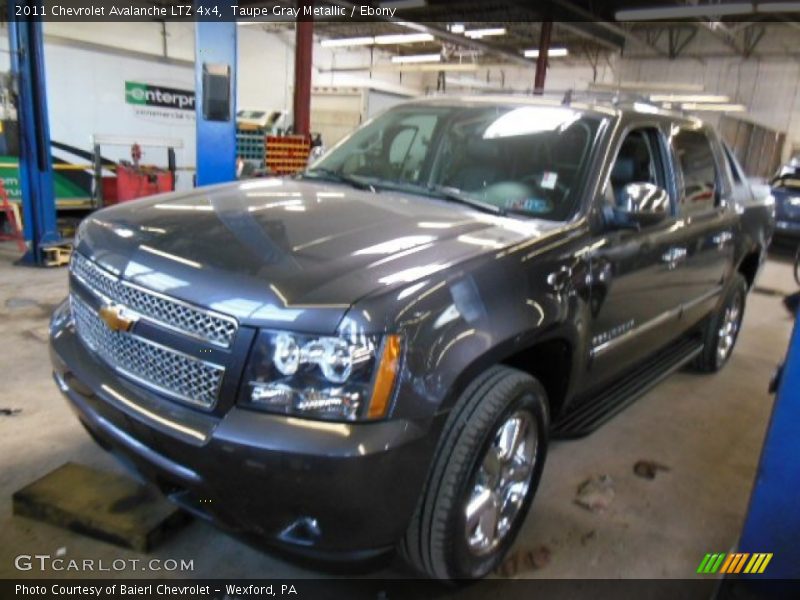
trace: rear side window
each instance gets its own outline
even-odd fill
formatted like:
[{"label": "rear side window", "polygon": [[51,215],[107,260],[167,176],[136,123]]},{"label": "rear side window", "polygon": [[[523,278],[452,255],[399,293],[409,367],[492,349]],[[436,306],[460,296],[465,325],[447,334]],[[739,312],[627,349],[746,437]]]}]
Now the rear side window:
[{"label": "rear side window", "polygon": [[715,160],[710,143],[706,135],[700,131],[681,129],[672,139],[672,144],[678,159],[678,163],[682,174],[682,185],[680,197],[680,214],[689,215],[705,212],[713,209],[716,203],[718,179]]}]

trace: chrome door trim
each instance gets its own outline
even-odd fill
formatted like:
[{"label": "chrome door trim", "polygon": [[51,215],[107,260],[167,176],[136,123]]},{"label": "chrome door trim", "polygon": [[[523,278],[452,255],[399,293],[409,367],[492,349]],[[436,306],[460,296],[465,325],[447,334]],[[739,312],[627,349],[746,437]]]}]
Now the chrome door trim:
[{"label": "chrome door trim", "polygon": [[591,348],[590,353],[590,358],[595,358],[604,353],[652,329],[673,319],[677,319],[685,312],[720,294],[722,290],[722,286],[718,286],[713,289],[690,301],[683,303],[677,307],[664,312],[650,320],[628,331],[621,335],[596,346]]},{"label": "chrome door trim", "polygon": [[689,310],[702,303],[714,297],[719,295],[723,289],[721,285],[720,285],[692,300],[683,304],[683,311]]}]

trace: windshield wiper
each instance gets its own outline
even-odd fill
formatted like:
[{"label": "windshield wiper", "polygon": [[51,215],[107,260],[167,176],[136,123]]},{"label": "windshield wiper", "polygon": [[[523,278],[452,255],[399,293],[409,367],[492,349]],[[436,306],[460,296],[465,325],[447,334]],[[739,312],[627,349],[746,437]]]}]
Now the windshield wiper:
[{"label": "windshield wiper", "polygon": [[477,199],[457,188],[439,185],[432,185],[425,188],[430,192],[444,199],[466,205],[483,211],[502,216],[506,214],[506,209]]},{"label": "windshield wiper", "polygon": [[[319,167],[300,172],[297,176],[302,177],[312,176],[312,178],[325,179],[349,185],[357,189],[368,190],[374,192],[378,191],[373,185],[354,176],[350,176],[328,168]],[[320,174],[319,178],[316,174]]]}]

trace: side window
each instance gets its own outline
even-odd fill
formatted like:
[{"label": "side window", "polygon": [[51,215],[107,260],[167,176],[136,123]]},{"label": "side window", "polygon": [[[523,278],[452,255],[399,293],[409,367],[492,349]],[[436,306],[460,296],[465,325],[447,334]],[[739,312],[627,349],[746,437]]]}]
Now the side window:
[{"label": "side window", "polygon": [[666,188],[666,178],[661,157],[658,131],[654,128],[644,128],[634,130],[628,133],[623,141],[610,173],[609,184],[606,188],[606,201],[619,207],[623,206],[623,198],[625,185],[647,183]]},{"label": "side window", "polygon": [[718,176],[714,156],[708,138],[703,132],[682,129],[671,139],[682,175],[682,187],[680,193],[680,215],[692,215],[712,210],[716,204]]}]

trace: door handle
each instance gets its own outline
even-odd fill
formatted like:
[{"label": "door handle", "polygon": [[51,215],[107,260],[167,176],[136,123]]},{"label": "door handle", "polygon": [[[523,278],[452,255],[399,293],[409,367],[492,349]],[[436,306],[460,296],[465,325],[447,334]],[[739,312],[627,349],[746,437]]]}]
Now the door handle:
[{"label": "door handle", "polygon": [[726,243],[733,239],[733,234],[729,231],[725,231],[715,235],[712,239],[713,243],[721,249]]},{"label": "door handle", "polygon": [[669,269],[675,269],[679,263],[684,261],[687,257],[688,253],[687,249],[682,247],[673,247],[666,251],[662,256],[662,261],[666,263]]}]

